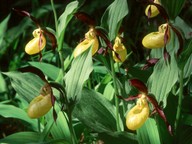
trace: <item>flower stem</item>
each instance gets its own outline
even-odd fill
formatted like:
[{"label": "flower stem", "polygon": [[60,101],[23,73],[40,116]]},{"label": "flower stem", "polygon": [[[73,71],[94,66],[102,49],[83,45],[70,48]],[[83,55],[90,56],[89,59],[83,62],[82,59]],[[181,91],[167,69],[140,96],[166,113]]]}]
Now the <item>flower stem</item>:
[{"label": "flower stem", "polygon": [[55,9],[53,0],[51,0],[51,4],[54,16],[55,26],[56,31],[59,31],[57,29],[58,27],[57,14]]},{"label": "flower stem", "polygon": [[175,127],[176,133],[177,133],[179,129],[179,125],[181,114],[182,103],[183,97],[183,68],[181,68],[180,71],[180,85],[179,94],[178,103],[176,117],[175,123]]},{"label": "flower stem", "polygon": [[116,113],[116,123],[117,131],[120,132],[121,131],[120,127],[120,123],[118,122],[120,122],[119,117],[120,119],[119,114],[119,100],[117,96],[118,92],[118,90],[116,80],[115,70],[114,66],[114,62],[112,56],[112,54],[110,54],[110,60],[111,70],[111,74],[113,79],[113,83],[115,92],[115,99]]}]

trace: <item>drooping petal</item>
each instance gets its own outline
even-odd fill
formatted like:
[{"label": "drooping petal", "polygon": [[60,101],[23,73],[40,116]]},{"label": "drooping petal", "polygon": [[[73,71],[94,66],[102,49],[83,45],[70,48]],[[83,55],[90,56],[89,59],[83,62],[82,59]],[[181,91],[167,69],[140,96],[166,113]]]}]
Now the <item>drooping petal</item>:
[{"label": "drooping petal", "polygon": [[147,98],[148,101],[151,102],[155,110],[164,121],[170,134],[173,135],[172,131],[172,127],[171,126],[168,122],[165,115],[163,110],[162,109],[159,105],[157,101],[154,97],[148,95]]},{"label": "drooping petal", "polygon": [[145,94],[148,94],[148,90],[145,84],[141,81],[137,79],[131,79],[130,82],[130,84],[136,88],[141,92]]},{"label": "drooping petal", "polygon": [[85,23],[89,25],[90,26],[95,26],[95,21],[91,16],[86,13],[82,12],[78,12],[74,14],[76,18]]}]

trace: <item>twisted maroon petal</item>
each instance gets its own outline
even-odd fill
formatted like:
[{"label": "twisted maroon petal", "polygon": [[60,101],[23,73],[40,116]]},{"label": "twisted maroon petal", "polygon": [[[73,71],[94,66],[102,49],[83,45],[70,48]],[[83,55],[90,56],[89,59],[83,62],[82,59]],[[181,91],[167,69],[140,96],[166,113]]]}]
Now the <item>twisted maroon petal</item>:
[{"label": "twisted maroon petal", "polygon": [[125,98],[121,96],[116,96],[119,98],[124,100],[125,101],[131,101],[136,99],[140,97],[140,95],[135,95],[137,96],[130,96],[127,98]]},{"label": "twisted maroon petal", "polygon": [[147,94],[148,94],[148,89],[145,84],[141,81],[137,79],[131,79],[130,82],[130,84],[136,88],[141,92]]},{"label": "twisted maroon petal", "polygon": [[163,110],[162,109],[158,104],[157,100],[153,97],[148,95],[147,98],[148,101],[151,102],[155,110],[153,111],[156,111],[159,115],[164,121],[170,134],[173,135],[172,131],[172,127],[171,126],[168,122],[165,115]]}]

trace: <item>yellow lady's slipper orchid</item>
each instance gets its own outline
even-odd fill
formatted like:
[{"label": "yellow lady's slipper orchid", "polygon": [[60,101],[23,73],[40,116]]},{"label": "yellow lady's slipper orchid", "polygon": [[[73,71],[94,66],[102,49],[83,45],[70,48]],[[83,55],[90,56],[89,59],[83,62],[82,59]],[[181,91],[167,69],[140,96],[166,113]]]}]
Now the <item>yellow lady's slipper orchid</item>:
[{"label": "yellow lady's slipper orchid", "polygon": [[30,103],[28,109],[28,115],[29,117],[35,119],[33,118],[38,118],[44,115],[51,109],[52,105],[51,98],[51,94],[50,94],[43,96],[44,95],[40,95],[34,98]]},{"label": "yellow lady's slipper orchid", "polygon": [[76,57],[86,50],[91,46],[92,46],[92,55],[94,55],[97,51],[99,46],[99,42],[97,36],[96,37],[96,33],[94,29],[95,28],[90,28],[88,32],[85,34],[85,38],[82,42],[77,45],[73,53],[74,57]]},{"label": "yellow lady's slipper orchid", "polygon": [[25,52],[30,55],[36,54],[40,52],[44,48],[46,44],[46,40],[43,34],[43,31],[39,28],[37,29],[35,29],[32,34],[33,34],[34,38],[26,44],[25,48]]},{"label": "yellow lady's slipper orchid", "polygon": [[115,45],[114,43],[113,50],[115,51],[112,52],[113,56],[113,59],[117,62],[124,62],[126,58],[127,54],[127,51],[121,40],[121,39],[118,35],[115,40]]},{"label": "yellow lady's slipper orchid", "polygon": [[141,127],[147,119],[149,115],[149,107],[147,102],[146,97],[143,93],[142,95],[137,101],[136,107],[135,105],[128,113],[126,117],[126,124],[127,128],[131,130],[135,130]]},{"label": "yellow lady's slipper orchid", "polygon": [[[158,32],[152,32],[147,35],[143,38],[142,43],[145,48],[153,49],[157,48],[161,48],[164,47],[165,43],[164,38],[167,26],[169,25],[166,24],[162,24],[160,27],[159,25]],[[169,29],[168,27],[168,34],[167,32],[168,37],[167,42],[169,42],[170,38],[170,34]]]},{"label": "yellow lady's slipper orchid", "polygon": [[[159,11],[157,7],[153,5],[148,5],[145,10],[146,17],[147,15],[148,17],[149,8],[151,8],[151,16],[150,14],[149,18],[152,18],[158,15],[159,13]],[[154,0],[154,3],[159,4],[161,3],[157,0]]]}]

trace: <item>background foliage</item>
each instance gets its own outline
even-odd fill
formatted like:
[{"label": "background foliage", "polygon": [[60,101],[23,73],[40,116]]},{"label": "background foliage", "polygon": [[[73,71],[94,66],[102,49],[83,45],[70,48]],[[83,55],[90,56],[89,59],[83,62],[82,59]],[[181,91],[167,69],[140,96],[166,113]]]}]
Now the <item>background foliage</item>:
[{"label": "background foliage", "polygon": [[[0,143],[46,143],[70,144],[73,143],[88,143],[123,144],[127,143],[138,144],[192,144],[192,81],[191,77],[192,71],[192,38],[192,4],[191,0],[161,0],[162,7],[168,15],[168,19],[164,19],[165,15],[159,15],[153,19],[148,19],[144,12],[146,7],[150,2],[146,0],[105,0],[105,2],[100,0],[94,1],[85,0],[63,1],[59,0],[41,1],[35,0],[7,1],[1,0],[0,5],[1,12],[0,19],[0,134]],[[129,130],[125,124],[125,117],[128,111],[135,105],[135,101],[131,101],[127,102],[117,97],[128,98],[141,92],[130,85],[129,80],[134,78],[138,79],[145,83],[150,94],[153,94],[158,103],[164,111],[165,115],[173,130],[173,136],[168,131],[166,125],[159,115],[154,114],[149,117],[142,127],[135,131]],[[115,37],[122,30],[123,42],[128,52],[126,60],[122,63],[115,63],[112,58],[110,49],[108,54],[100,54],[99,52],[92,57],[91,50],[88,50],[78,57],[74,59],[72,54],[77,44],[83,40],[85,34],[89,28],[87,24],[77,19],[74,15],[77,12],[84,12],[90,15],[95,21],[95,27],[106,35],[106,39],[99,37],[100,43],[99,48],[106,48],[108,43],[104,40],[109,39],[110,44],[114,44]],[[42,71],[47,81],[52,87],[53,93],[56,99],[54,107],[44,116],[38,119],[30,119],[26,113],[29,103],[34,97],[38,96],[41,88],[45,83],[42,77],[32,71],[22,72],[19,69],[27,66],[34,67]],[[33,30],[37,28],[34,22],[30,19],[17,14],[11,8],[25,10],[40,21],[41,26],[46,28],[56,36],[58,48],[54,51],[52,49],[52,43],[48,37],[46,48],[42,52],[42,59],[40,63],[38,55],[29,56],[24,52],[24,48],[27,42],[31,40]],[[170,42],[166,45],[166,49],[169,54],[169,59],[164,58],[165,52],[164,48],[150,50],[144,48],[141,42],[144,36],[153,31],[157,31],[158,26],[167,22],[179,32],[177,34],[172,28]],[[159,60],[157,63],[152,65],[147,69],[142,69],[151,57]],[[154,109],[150,103],[150,105],[151,111]],[[178,52],[182,46],[182,51]]]}]

